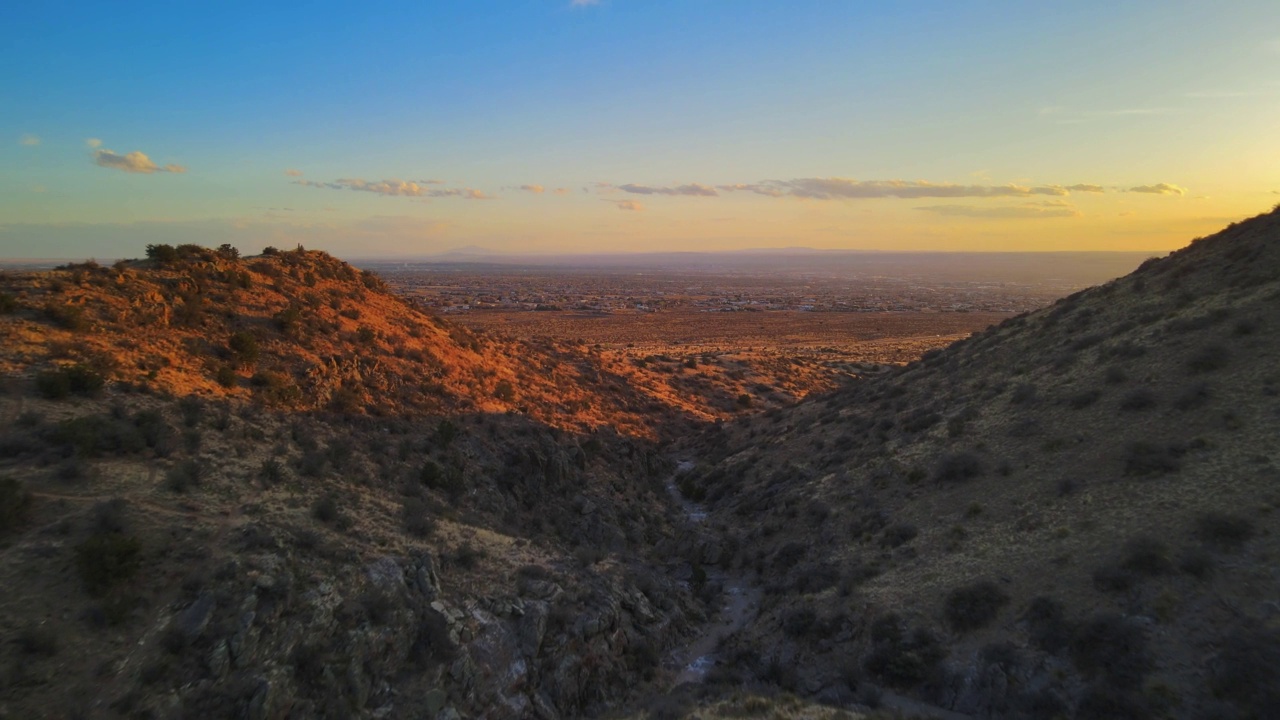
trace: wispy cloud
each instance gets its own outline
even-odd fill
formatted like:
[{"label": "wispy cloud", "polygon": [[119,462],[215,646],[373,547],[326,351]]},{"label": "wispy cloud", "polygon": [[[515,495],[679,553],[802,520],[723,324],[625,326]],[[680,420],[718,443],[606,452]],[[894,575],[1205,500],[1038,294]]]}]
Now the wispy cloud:
[{"label": "wispy cloud", "polygon": [[714,197],[719,195],[715,188],[697,183],[688,184],[670,187],[652,186],[629,183],[617,186],[618,189],[628,193],[647,195],[692,196]]},{"label": "wispy cloud", "polygon": [[1144,185],[1129,188],[1128,192],[1165,195],[1174,195],[1181,196],[1186,194],[1187,190],[1177,185],[1166,183],[1158,183],[1153,185]]},{"label": "wispy cloud", "polygon": [[519,189],[528,192],[536,194],[541,194],[545,192],[545,187],[538,184],[527,184],[519,186]]},{"label": "wispy cloud", "polygon": [[1066,190],[1073,192],[1094,193],[1104,193],[1105,189],[1103,186],[1094,184],[1074,184],[1076,185],[1066,186]]},{"label": "wispy cloud", "polygon": [[188,170],[185,166],[170,164],[160,167],[141,151],[135,151],[122,155],[108,149],[98,149],[93,154],[95,164],[103,167],[121,170],[126,172],[142,174],[151,174],[159,172],[174,173],[184,173]]},{"label": "wispy cloud", "polygon": [[284,172],[285,175],[291,177],[300,177],[304,174],[302,171],[295,169],[285,169]]},{"label": "wispy cloud", "polygon": [[86,146],[92,149],[96,149],[102,146],[102,140],[95,138],[86,138],[85,141]]},{"label": "wispy cloud", "polygon": [[644,207],[643,204],[637,201],[627,200],[616,201],[616,206],[619,210],[632,211],[643,211]]},{"label": "wispy cloud", "polygon": [[572,7],[585,7],[599,5],[601,0],[571,0],[570,5]]},{"label": "wispy cloud", "polygon": [[355,178],[344,178],[329,182],[323,182],[307,180],[294,180],[293,184],[309,187],[327,189],[366,192],[387,196],[425,198],[436,198],[453,197],[476,200],[486,200],[495,198],[479,190],[471,188],[437,188],[429,187],[428,183],[435,183],[439,181],[407,181],[395,179],[376,181],[371,181]]},{"label": "wispy cloud", "polygon": [[744,187],[749,191],[773,196],[786,195],[802,198],[819,200],[881,198],[901,198],[905,199],[928,198],[1028,197],[1037,195],[1054,196],[1065,196],[1069,194],[1068,189],[1055,185],[1030,186],[1008,185],[963,185],[922,181],[887,180],[865,181],[836,177],[826,178],[804,178],[785,181],[769,181]]},{"label": "wispy cloud", "polygon": [[553,192],[555,195],[562,196],[570,194],[571,190],[569,188],[559,187],[561,188],[556,188]]},{"label": "wispy cloud", "polygon": [[1078,210],[1064,203],[1051,202],[1041,205],[1026,205],[995,207],[987,207],[967,205],[946,205],[924,206],[914,209],[942,216],[993,219],[1041,219],[1075,217],[1081,215]]},{"label": "wispy cloud", "polygon": [[39,136],[32,134],[23,134],[19,139],[19,144],[23,146],[37,146],[41,144],[41,139]]}]

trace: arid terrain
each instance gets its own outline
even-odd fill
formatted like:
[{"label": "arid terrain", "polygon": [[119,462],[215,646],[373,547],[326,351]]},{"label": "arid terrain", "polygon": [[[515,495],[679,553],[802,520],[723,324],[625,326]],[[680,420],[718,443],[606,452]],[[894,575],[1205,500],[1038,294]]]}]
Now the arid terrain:
[{"label": "arid terrain", "polygon": [[4,273],[0,291],[0,718],[515,718],[620,717],[1267,718],[1280,700],[1280,639],[1272,565],[1278,552],[1275,446],[1280,435],[1280,209],[1033,312],[707,312],[679,305],[650,312],[492,309],[442,315],[330,255],[299,249],[243,258],[229,248],[149,246],[147,259]]}]

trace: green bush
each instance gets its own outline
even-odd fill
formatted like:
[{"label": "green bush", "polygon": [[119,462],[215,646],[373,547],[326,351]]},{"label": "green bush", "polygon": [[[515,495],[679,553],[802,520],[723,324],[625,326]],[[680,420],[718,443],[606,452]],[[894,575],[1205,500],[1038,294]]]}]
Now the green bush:
[{"label": "green bush", "polygon": [[260,351],[257,339],[251,332],[241,330],[234,333],[229,337],[228,346],[236,360],[245,365],[251,365],[258,360]]},{"label": "green bush", "polygon": [[945,646],[936,634],[925,628],[918,628],[908,631],[903,620],[897,614],[891,613],[875,620],[871,627],[872,649],[864,663],[867,670],[892,686],[904,689],[917,685],[930,676],[946,654]]},{"label": "green bush", "polygon": [[38,394],[48,399],[63,399],[70,395],[91,397],[97,395],[105,385],[105,378],[91,367],[81,364],[77,364],[43,371],[36,375],[36,386]]},{"label": "green bush", "polygon": [[0,534],[5,533],[16,527],[23,520],[30,505],[30,496],[24,488],[21,482],[14,478],[0,478]]},{"label": "green bush", "polygon": [[133,576],[139,566],[141,547],[140,541],[135,537],[116,532],[96,533],[75,547],[76,564],[85,587],[91,594],[100,595]]},{"label": "green bush", "polygon": [[221,387],[228,388],[234,388],[238,383],[238,375],[236,371],[232,366],[226,365],[222,365],[217,370],[215,376],[215,380]]},{"label": "green bush", "polygon": [[87,330],[91,325],[83,307],[49,302],[43,309],[44,316],[55,325],[64,329],[76,332]]},{"label": "green bush", "polygon": [[939,461],[934,471],[934,480],[941,482],[950,483],[967,481],[981,475],[983,471],[983,465],[979,456],[969,450],[945,454]]},{"label": "green bush", "polygon": [[1001,608],[1009,603],[1010,597],[991,580],[981,580],[953,590],[945,598],[944,614],[948,624],[956,632],[967,632],[985,627],[997,617]]},{"label": "green bush", "polygon": [[1054,653],[1066,646],[1070,640],[1072,628],[1065,615],[1065,610],[1061,602],[1042,596],[1032,600],[1024,616],[1027,622],[1029,639],[1034,646],[1045,652]]},{"label": "green bush", "polygon": [[1175,472],[1181,468],[1177,453],[1169,446],[1143,441],[1136,441],[1127,446],[1124,462],[1124,474],[1130,476],[1156,476]]},{"label": "green bush", "polygon": [[168,244],[148,244],[145,249],[146,258],[162,263],[171,263],[179,260],[179,254],[176,248]]},{"label": "green bush", "polygon": [[1072,659],[1077,668],[1087,674],[1100,677],[1117,688],[1131,688],[1139,686],[1152,663],[1145,632],[1135,621],[1116,614],[1104,613],[1080,624],[1073,634],[1070,645]]},{"label": "green bush", "polygon": [[1237,550],[1254,535],[1253,523],[1246,518],[1233,514],[1218,512],[1206,512],[1199,515],[1196,520],[1195,535],[1204,543],[1222,550]]},{"label": "green bush", "polygon": [[1248,713],[1247,717],[1261,718],[1272,716],[1280,704],[1280,633],[1273,629],[1248,628],[1239,630],[1226,638],[1217,657],[1210,663],[1211,673],[1209,681],[1210,688],[1215,696],[1230,702]]}]

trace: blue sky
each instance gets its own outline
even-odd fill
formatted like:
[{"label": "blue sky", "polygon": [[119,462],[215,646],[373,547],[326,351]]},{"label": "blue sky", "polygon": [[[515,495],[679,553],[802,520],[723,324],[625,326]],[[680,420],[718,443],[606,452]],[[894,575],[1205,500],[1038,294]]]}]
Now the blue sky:
[{"label": "blue sky", "polygon": [[232,242],[254,252],[264,244],[302,243],[347,256],[421,254],[468,244],[521,252],[706,249],[796,245],[896,249],[1168,249],[1280,201],[1280,3],[1088,2],[1058,5],[1006,2],[676,2],[616,0],[582,3],[532,1],[387,5],[319,3],[288,9],[241,3],[32,3],[0,10],[0,257],[137,255],[148,241]]}]

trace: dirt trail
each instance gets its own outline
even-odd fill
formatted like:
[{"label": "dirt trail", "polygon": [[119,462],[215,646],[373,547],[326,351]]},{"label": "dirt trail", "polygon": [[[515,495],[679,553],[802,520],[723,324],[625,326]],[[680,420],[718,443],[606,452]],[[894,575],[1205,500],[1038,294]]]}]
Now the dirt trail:
[{"label": "dirt trail", "polygon": [[[673,686],[689,683],[702,683],[716,662],[715,652],[721,642],[753,621],[759,612],[761,589],[749,577],[719,568],[712,568],[707,571],[707,583],[722,587],[722,602],[716,621],[704,628],[700,635],[672,654],[672,660],[682,668],[674,680]],[[692,461],[681,461],[667,484],[668,491],[680,504],[688,524],[696,527],[707,519],[707,511],[703,506],[683,497],[675,482],[675,477],[695,466]]]},{"label": "dirt trail", "polygon": [[[722,641],[752,623],[759,613],[762,591],[754,576],[713,568],[707,571],[707,582],[723,587],[722,603],[718,616],[696,637],[671,655],[672,663],[681,668],[672,683],[672,688],[689,683],[702,683],[716,663],[716,650]],[[971,716],[944,709],[884,690],[881,699],[881,707],[910,716],[943,720],[972,720]],[[667,490],[680,505],[689,526],[696,527],[706,521],[709,513],[703,505],[689,500],[680,493],[676,480],[679,475],[692,469],[695,464],[691,461],[681,461],[666,484]]]}]

